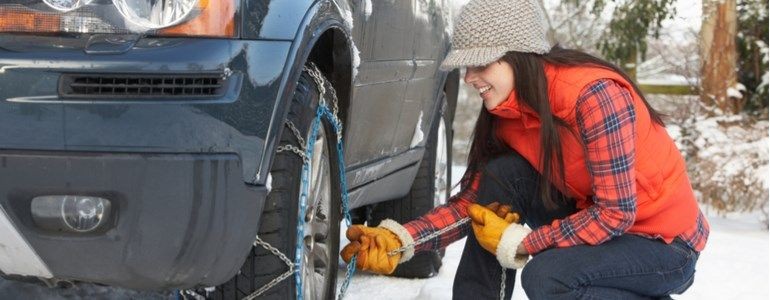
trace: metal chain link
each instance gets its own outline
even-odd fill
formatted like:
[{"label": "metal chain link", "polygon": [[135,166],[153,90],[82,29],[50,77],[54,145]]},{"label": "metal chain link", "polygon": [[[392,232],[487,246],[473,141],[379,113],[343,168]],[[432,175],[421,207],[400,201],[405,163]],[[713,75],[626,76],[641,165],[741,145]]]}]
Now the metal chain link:
[{"label": "metal chain link", "polygon": [[500,296],[500,300],[505,300],[505,290],[506,284],[505,286],[506,276],[506,268],[501,266],[501,281]]},{"label": "metal chain link", "polygon": [[[419,239],[413,243],[399,248],[389,252],[388,253],[389,257],[406,251],[409,249],[426,242],[447,232],[453,230],[470,222],[471,219],[469,217],[465,217],[457,222],[444,228]],[[501,266],[501,280],[500,299],[503,300],[505,299],[505,294],[506,268]]]},{"label": "metal chain link", "polygon": [[337,117],[338,115],[338,100],[336,90],[332,88],[331,90],[330,88],[331,97],[333,101],[332,102],[332,113],[334,117]]},{"label": "metal chain link", "polygon": [[303,151],[305,151],[305,144],[306,144],[304,139],[297,128],[296,127],[290,120],[285,121],[285,125],[291,129],[293,133],[298,140],[299,144]]},{"label": "metal chain link", "polygon": [[326,106],[325,96],[326,92],[325,81],[321,72],[319,68],[315,64],[311,62],[309,63],[310,67],[306,66],[305,65],[304,69],[314,80],[319,91],[319,95],[320,97],[319,102],[319,106]]},{"label": "metal chain link", "polygon": [[295,266],[287,256],[280,252],[280,250],[272,246],[268,243],[263,241],[257,235],[254,245],[259,245],[281,259],[290,269],[279,276],[269,282],[256,291],[242,299],[249,300],[254,299],[277,284],[290,276],[295,273]]},{"label": "metal chain link", "polygon": [[275,153],[279,153],[289,151],[294,153],[298,155],[304,161],[309,163],[310,159],[303,150],[293,145],[281,145],[283,146],[278,146]]},{"label": "metal chain link", "polygon": [[388,255],[391,256],[399,254],[426,242],[447,232],[455,229],[466,224],[470,221],[470,217],[466,217],[461,219],[457,222],[442,229],[419,239],[413,243],[406,245],[392,251],[388,252]]},{"label": "metal chain link", "polygon": [[[310,61],[309,66],[305,66],[304,69],[315,81],[321,96],[319,105],[325,106],[326,102],[326,98],[325,97],[327,89],[327,85],[330,85],[328,90],[331,98],[331,116],[335,124],[342,124],[338,116],[339,116],[338,99],[336,91],[331,84],[323,77],[322,73],[316,64]],[[338,142],[341,142],[342,134],[342,126],[337,127],[337,136]]]}]

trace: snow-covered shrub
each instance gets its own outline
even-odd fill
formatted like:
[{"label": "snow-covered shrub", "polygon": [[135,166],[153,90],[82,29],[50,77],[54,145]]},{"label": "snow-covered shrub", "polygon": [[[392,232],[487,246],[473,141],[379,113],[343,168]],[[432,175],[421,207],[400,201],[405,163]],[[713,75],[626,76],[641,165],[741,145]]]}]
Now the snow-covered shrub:
[{"label": "snow-covered shrub", "polygon": [[721,115],[708,117],[706,112],[695,112],[688,117],[670,122],[668,130],[685,156],[691,181],[700,202],[707,204],[721,213],[761,210],[764,214],[767,223],[768,189],[768,123],[766,115],[760,118],[743,114],[728,116]]}]

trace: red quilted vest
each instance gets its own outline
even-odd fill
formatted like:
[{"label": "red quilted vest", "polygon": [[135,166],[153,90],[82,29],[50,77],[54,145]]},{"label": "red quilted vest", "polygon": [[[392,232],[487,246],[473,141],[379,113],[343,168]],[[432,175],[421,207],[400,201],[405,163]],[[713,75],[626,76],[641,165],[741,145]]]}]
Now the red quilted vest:
[{"label": "red quilted vest", "polygon": [[[653,122],[646,107],[631,85],[621,76],[613,71],[594,67],[558,67],[547,64],[545,68],[552,112],[570,125],[575,133],[579,132],[575,116],[577,99],[585,86],[598,79],[608,78],[627,88],[633,96],[636,115],[636,129],[637,133],[635,162],[637,199],[637,208],[636,219],[629,232],[642,233],[661,237],[668,242],[694,225],[699,211],[687,174],[684,160],[665,128]],[[540,161],[540,141],[539,136],[540,122],[536,113],[523,104],[519,105],[515,92],[512,92],[508,99],[490,112],[497,117],[498,126],[497,135],[542,172]],[[562,192],[576,199],[578,208],[583,209],[593,205],[591,177],[587,169],[584,150],[579,139],[563,129],[560,133],[565,165],[566,186]]]}]

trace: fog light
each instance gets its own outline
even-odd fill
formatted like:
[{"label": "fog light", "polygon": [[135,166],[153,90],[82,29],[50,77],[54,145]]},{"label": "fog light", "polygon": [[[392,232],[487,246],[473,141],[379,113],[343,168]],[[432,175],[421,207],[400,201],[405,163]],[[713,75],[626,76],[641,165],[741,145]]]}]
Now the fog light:
[{"label": "fog light", "polygon": [[54,231],[65,231],[82,233],[98,231],[106,223],[110,216],[111,208],[111,202],[106,199],[98,197],[73,195],[52,195],[48,196],[40,196],[33,199],[31,205],[31,210],[34,222],[41,228]]}]

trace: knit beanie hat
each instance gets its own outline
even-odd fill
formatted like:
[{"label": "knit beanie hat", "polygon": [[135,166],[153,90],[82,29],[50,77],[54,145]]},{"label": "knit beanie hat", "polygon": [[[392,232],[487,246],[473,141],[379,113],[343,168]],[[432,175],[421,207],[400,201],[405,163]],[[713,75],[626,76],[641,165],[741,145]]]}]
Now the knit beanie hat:
[{"label": "knit beanie hat", "polygon": [[455,68],[469,66],[483,66],[495,61],[503,56],[506,52],[511,51],[545,54],[550,51],[551,45],[547,37],[547,30],[548,26],[543,11],[536,0],[471,0],[462,10],[454,27],[450,52],[441,65],[441,69],[447,71]]}]

